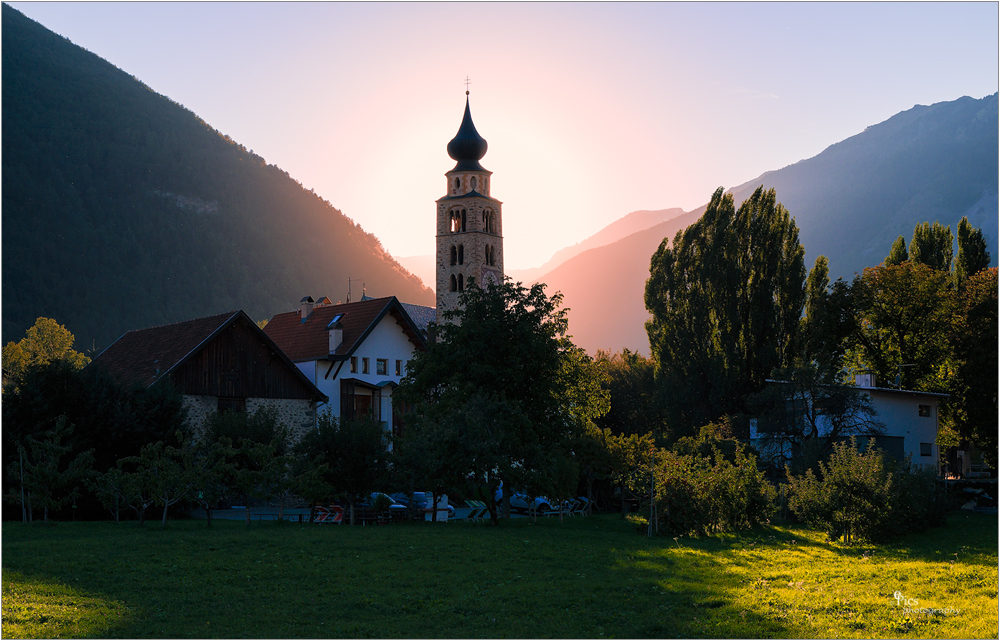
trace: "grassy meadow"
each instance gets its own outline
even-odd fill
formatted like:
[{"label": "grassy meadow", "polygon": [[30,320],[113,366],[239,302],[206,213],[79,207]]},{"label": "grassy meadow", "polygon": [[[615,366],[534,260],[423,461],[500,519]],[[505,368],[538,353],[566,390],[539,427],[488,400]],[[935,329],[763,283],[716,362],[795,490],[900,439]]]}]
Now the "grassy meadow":
[{"label": "grassy meadow", "polygon": [[351,527],[265,522],[246,527],[239,522],[172,521],[164,531],[154,522],[140,528],[134,523],[3,524],[2,541],[2,637],[7,638],[105,637],[151,638],[482,637],[527,638],[673,637],[786,638],[998,638],[997,516],[961,513],[950,516],[948,526],[909,536],[890,545],[845,547],[827,542],[822,534],[794,527],[768,527],[740,535],[700,538],[646,538],[636,525],[613,515],[539,520],[518,519],[499,528],[481,524],[397,524],[387,527]]}]

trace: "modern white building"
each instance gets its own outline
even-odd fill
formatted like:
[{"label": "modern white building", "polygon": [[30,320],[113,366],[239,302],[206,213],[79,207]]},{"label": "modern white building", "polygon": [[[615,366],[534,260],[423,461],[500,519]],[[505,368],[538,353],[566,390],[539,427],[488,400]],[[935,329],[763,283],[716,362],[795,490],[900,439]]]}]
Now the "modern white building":
[{"label": "modern white building", "polygon": [[318,389],[329,398],[329,402],[318,407],[317,412],[329,411],[340,418],[352,418],[367,414],[379,421],[391,432],[394,426],[392,392],[406,374],[408,364],[416,351],[426,349],[425,331],[414,322],[403,305],[394,297],[367,299],[358,302],[335,305],[325,298],[316,303],[310,296],[301,300],[299,310],[275,315],[264,328],[265,333]]},{"label": "modern white building", "polygon": [[[870,440],[874,440],[876,446],[899,460],[904,460],[908,455],[915,468],[940,473],[940,451],[936,442],[939,420],[939,406],[949,395],[944,394],[875,386],[874,375],[856,375],[855,386],[857,393],[868,396],[876,413],[873,422],[878,424],[880,434],[860,435],[856,437],[859,449],[866,448]],[[820,437],[832,434],[831,413],[806,409],[802,405],[808,401],[800,398],[788,401],[789,406],[784,415],[786,429],[778,430],[766,429],[762,421],[754,420],[750,421],[750,441],[764,458],[782,466],[794,453],[806,428],[803,414],[812,410]],[[768,381],[772,385],[789,385],[781,381]],[[849,438],[850,434],[844,434],[841,438]]]}]

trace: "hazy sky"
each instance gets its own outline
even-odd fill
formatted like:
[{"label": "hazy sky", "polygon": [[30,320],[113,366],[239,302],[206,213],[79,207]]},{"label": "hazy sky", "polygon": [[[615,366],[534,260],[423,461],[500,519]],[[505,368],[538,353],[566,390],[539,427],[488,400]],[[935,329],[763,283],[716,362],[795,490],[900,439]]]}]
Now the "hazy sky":
[{"label": "hazy sky", "polygon": [[998,90],[998,3],[400,3],[11,3],[19,11],[133,75],[289,173],[380,238],[388,251],[398,256],[434,253],[435,200],[446,192],[444,173],[454,166],[445,149],[461,121],[468,75],[474,124],[490,146],[482,164],[493,172],[492,195],[503,202],[506,267],[531,268],[633,210],[678,207],[690,210],[706,202],[716,186],[730,187],[821,152],[824,148],[916,105],[992,94]]}]

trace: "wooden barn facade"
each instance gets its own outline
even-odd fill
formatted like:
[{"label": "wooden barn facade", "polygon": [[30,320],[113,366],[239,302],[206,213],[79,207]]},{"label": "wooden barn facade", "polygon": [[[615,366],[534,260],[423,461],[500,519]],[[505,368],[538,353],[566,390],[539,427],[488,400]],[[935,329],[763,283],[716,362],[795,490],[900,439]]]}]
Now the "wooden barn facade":
[{"label": "wooden barn facade", "polygon": [[244,311],[236,311],[180,323],[127,332],[98,356],[91,366],[100,367],[122,382],[151,386],[168,378],[183,395],[190,425],[198,432],[211,412],[225,410],[253,412],[264,406],[273,407],[296,440],[316,423],[316,406],[328,400]]}]

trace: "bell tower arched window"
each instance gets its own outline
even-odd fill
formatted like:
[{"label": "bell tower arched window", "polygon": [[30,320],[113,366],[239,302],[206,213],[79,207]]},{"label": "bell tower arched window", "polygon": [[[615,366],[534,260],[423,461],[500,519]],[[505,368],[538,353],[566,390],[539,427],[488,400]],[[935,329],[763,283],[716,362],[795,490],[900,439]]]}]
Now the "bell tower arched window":
[{"label": "bell tower arched window", "polygon": [[464,291],[464,276],[461,274],[459,274],[457,284],[458,282],[458,290],[459,292]]},{"label": "bell tower arched window", "polygon": [[457,250],[456,246],[452,245],[450,252],[450,264],[453,266],[457,264]]},{"label": "bell tower arched window", "polygon": [[450,233],[466,232],[467,209],[455,209],[450,212]]},{"label": "bell tower arched window", "polygon": [[459,244],[457,250],[457,259],[458,265],[464,265],[464,244]]},{"label": "bell tower arched window", "polygon": [[451,275],[450,278],[450,292],[454,292],[458,291],[457,281],[455,275]]},{"label": "bell tower arched window", "polygon": [[471,189],[474,190],[477,188],[477,179],[474,175],[471,179]]},{"label": "bell tower arched window", "polygon": [[486,209],[483,213],[483,229],[486,233],[495,234],[494,217],[492,210]]}]

